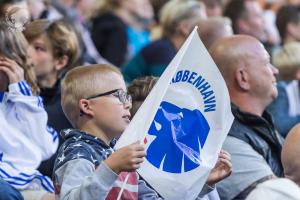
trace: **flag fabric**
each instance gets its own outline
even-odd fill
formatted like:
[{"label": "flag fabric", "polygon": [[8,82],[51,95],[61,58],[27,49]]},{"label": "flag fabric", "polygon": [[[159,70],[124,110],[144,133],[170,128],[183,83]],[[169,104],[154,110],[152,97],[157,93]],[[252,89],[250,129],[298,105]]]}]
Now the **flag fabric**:
[{"label": "flag fabric", "polygon": [[118,141],[115,148],[117,149],[139,140],[145,143],[147,154],[145,159],[138,172],[163,198],[175,200],[180,199],[195,200],[205,183],[209,173],[216,163],[218,156],[220,150],[233,121],[233,116],[231,112],[230,100],[227,88],[225,82],[218,69],[200,39],[196,27],[185,42],[158,81],[140,108],[127,128]]}]

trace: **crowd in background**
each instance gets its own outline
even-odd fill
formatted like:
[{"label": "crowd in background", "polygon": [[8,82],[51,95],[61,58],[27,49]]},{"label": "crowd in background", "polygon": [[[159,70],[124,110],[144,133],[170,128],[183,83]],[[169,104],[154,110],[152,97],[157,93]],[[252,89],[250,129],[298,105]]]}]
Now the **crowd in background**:
[{"label": "crowd in background", "polygon": [[[235,120],[223,146],[225,153],[221,153],[220,162],[214,169],[227,172],[217,178],[209,178],[207,182],[208,192],[200,189],[203,199],[271,199],[276,196],[280,199],[300,199],[300,129],[300,75],[300,0],[2,0],[0,4],[0,171],[0,200],[21,199],[54,199],[55,193],[62,199],[89,199],[93,197],[83,188],[81,181],[76,182],[66,163],[73,162],[78,154],[90,162],[89,167],[96,166],[109,174],[109,168],[116,172],[111,161],[102,166],[100,161],[107,160],[114,150],[106,144],[115,143],[114,139],[104,141],[103,149],[92,151],[91,156],[84,151],[72,152],[64,162],[66,152],[68,152],[67,145],[72,149],[81,144],[70,140],[69,134],[81,141],[80,133],[88,140],[92,140],[88,134],[69,130],[73,128],[89,130],[84,124],[101,114],[92,117],[79,97],[82,92],[87,100],[112,94],[118,97],[125,109],[132,112],[122,117],[129,120],[135,113],[184,42],[195,26],[198,26],[198,34],[223,75],[229,91]],[[89,88],[84,88],[85,80],[77,83],[73,78],[81,75],[94,84],[97,79],[87,72],[89,67],[92,73],[103,73],[100,78],[123,89],[95,96]],[[143,184],[141,196],[126,196],[130,199],[153,199],[160,198],[154,191],[145,189],[148,183],[138,182],[139,188]],[[82,85],[83,89],[72,88],[67,81]],[[114,199],[113,192],[100,194],[107,195],[107,199]],[[104,111],[103,115],[113,122],[112,116]],[[138,167],[122,167],[122,171],[132,170]],[[105,122],[96,124],[106,130]],[[72,102],[66,94],[71,96],[79,102]],[[108,78],[113,71],[118,77]],[[102,152],[101,159],[96,157],[98,151]],[[72,177],[68,179],[63,179],[65,173]],[[79,172],[84,163],[77,165]],[[105,187],[98,187],[99,191],[105,191]],[[133,148],[141,148],[137,144]]]}]

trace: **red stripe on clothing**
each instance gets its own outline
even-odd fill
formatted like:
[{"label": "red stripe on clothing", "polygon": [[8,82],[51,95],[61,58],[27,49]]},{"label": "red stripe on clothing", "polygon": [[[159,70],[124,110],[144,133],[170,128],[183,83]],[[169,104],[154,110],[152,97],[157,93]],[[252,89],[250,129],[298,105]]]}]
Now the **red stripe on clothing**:
[{"label": "red stripe on clothing", "polygon": [[[137,200],[138,198],[138,193],[136,192],[130,192],[125,189],[124,188],[121,198],[121,200]],[[116,200],[120,191],[120,188],[117,188],[115,187],[111,189],[107,197],[106,196],[106,200]]]},{"label": "red stripe on clothing", "polygon": [[121,172],[118,177],[118,180],[122,181],[123,183],[128,173],[130,174],[128,179],[127,183],[133,185],[138,185],[138,176],[136,172]]}]

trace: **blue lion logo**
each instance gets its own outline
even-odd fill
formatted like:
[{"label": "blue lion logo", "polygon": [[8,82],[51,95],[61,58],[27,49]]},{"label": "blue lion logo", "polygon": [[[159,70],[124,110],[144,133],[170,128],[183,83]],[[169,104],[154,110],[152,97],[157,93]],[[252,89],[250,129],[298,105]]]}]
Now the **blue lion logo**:
[{"label": "blue lion logo", "polygon": [[148,134],[156,136],[155,140],[152,142],[147,150],[147,154],[146,159],[159,170],[162,164],[162,170],[171,173],[181,173],[182,171],[186,172],[194,169],[199,166],[201,161],[200,156],[200,146],[203,148],[210,129],[209,125],[207,121],[199,110],[194,110],[192,111],[184,108],[182,109],[168,102],[162,102],[149,129]]}]

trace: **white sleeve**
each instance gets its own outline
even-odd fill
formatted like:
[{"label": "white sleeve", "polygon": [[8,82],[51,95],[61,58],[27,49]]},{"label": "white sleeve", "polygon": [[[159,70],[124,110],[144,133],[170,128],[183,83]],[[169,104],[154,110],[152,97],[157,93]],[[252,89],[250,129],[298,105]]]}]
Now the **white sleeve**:
[{"label": "white sleeve", "polygon": [[20,81],[20,82],[12,84],[8,86],[9,91],[7,95],[6,100],[8,104],[12,104],[16,114],[22,126],[22,133],[32,141],[41,150],[42,154],[42,159],[44,160],[50,157],[54,153],[56,152],[58,145],[58,135],[56,131],[52,128],[47,125],[48,117],[43,105],[42,98],[38,96],[33,96],[31,92],[30,88],[26,81]]}]

